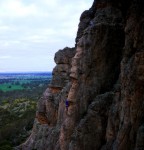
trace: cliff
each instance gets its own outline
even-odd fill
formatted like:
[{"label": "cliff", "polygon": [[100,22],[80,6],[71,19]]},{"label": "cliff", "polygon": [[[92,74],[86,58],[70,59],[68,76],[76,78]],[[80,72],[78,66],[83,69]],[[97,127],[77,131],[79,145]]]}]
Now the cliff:
[{"label": "cliff", "polygon": [[[38,150],[144,150],[144,0],[126,0],[95,0],[91,8],[82,13],[76,38],[76,48],[65,48],[59,51],[55,55],[56,66],[53,71],[53,77],[51,83],[48,87],[39,101],[35,121],[31,135],[27,141],[16,149],[29,150],[35,149]],[[65,104],[67,98],[69,102],[68,110],[66,109]]]}]

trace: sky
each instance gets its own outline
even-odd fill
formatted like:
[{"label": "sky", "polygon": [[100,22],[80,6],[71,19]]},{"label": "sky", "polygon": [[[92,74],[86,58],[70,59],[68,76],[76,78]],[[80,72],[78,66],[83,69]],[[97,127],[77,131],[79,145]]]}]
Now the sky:
[{"label": "sky", "polygon": [[62,49],[67,46],[70,47],[74,47],[75,43],[75,39],[78,27],[79,19],[82,12],[90,8],[94,0],[0,0],[0,72],[22,72],[45,71],[52,71],[55,65],[54,60],[54,54],[60,49]]}]

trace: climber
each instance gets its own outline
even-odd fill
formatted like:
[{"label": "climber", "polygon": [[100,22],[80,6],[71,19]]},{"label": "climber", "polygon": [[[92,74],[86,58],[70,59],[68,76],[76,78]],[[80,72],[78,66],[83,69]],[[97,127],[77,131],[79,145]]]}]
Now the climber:
[{"label": "climber", "polygon": [[65,104],[67,112],[68,111],[69,103],[68,99],[66,99]]},{"label": "climber", "polygon": [[94,26],[94,22],[93,21],[89,21],[91,22],[89,23],[92,28]]}]

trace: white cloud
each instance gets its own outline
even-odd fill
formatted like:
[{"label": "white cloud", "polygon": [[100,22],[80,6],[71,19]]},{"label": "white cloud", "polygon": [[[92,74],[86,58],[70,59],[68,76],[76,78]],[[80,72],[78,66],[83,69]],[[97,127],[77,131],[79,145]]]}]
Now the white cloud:
[{"label": "white cloud", "polygon": [[0,25],[0,31],[8,30],[12,29],[8,26],[6,25]]},{"label": "white cloud", "polygon": [[9,46],[9,42],[7,41],[1,40],[0,43],[1,48]]},{"label": "white cloud", "polygon": [[[8,71],[17,69],[18,70],[26,69],[29,65],[29,70],[32,69],[39,70],[42,68],[44,69],[43,64],[44,64],[46,71],[48,66],[50,71],[54,67],[54,63],[53,58],[56,51],[63,48],[67,46],[71,47],[75,45],[75,39],[79,21],[80,14],[86,9],[90,9],[89,8],[94,0],[75,0],[71,1],[65,0],[0,0],[0,56],[8,56],[8,55],[12,56],[11,58],[1,57],[1,62],[0,66],[4,66]],[[27,64],[23,63],[25,60],[32,60],[34,65],[28,64],[30,61]],[[38,67],[40,65],[37,60],[40,60],[42,67]]]},{"label": "white cloud", "polygon": [[13,45],[17,45],[21,43],[19,40],[0,40],[0,45],[1,49],[3,47],[8,47],[9,48],[13,46]]},{"label": "white cloud", "polygon": [[0,56],[0,59],[7,59],[11,58],[11,56]]},{"label": "white cloud", "polygon": [[58,0],[50,0],[52,1],[48,0],[41,0],[41,2],[45,5],[49,6],[53,8],[53,7],[57,6],[58,2]]},{"label": "white cloud", "polygon": [[37,7],[33,4],[26,5],[21,1],[23,0],[3,0],[0,4],[0,16],[2,16],[7,17],[5,16],[12,17],[23,17],[31,15],[33,15],[37,14]]}]

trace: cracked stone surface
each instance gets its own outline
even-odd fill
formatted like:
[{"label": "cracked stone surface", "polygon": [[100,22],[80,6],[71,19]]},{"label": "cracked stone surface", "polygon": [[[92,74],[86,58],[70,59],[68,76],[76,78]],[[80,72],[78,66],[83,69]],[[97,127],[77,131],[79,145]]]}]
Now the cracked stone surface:
[{"label": "cracked stone surface", "polygon": [[[81,16],[78,31],[76,37],[76,41],[75,48],[69,48],[67,47],[59,51],[55,55],[56,66],[53,70],[53,76],[50,84],[42,96],[38,103],[38,107],[32,133],[26,142],[15,149],[30,150],[34,149],[39,150],[144,150],[144,10],[144,0],[138,0],[126,1],[122,0],[94,0],[91,8],[83,12]],[[65,101],[67,98],[69,102],[68,111],[65,106]]]}]

